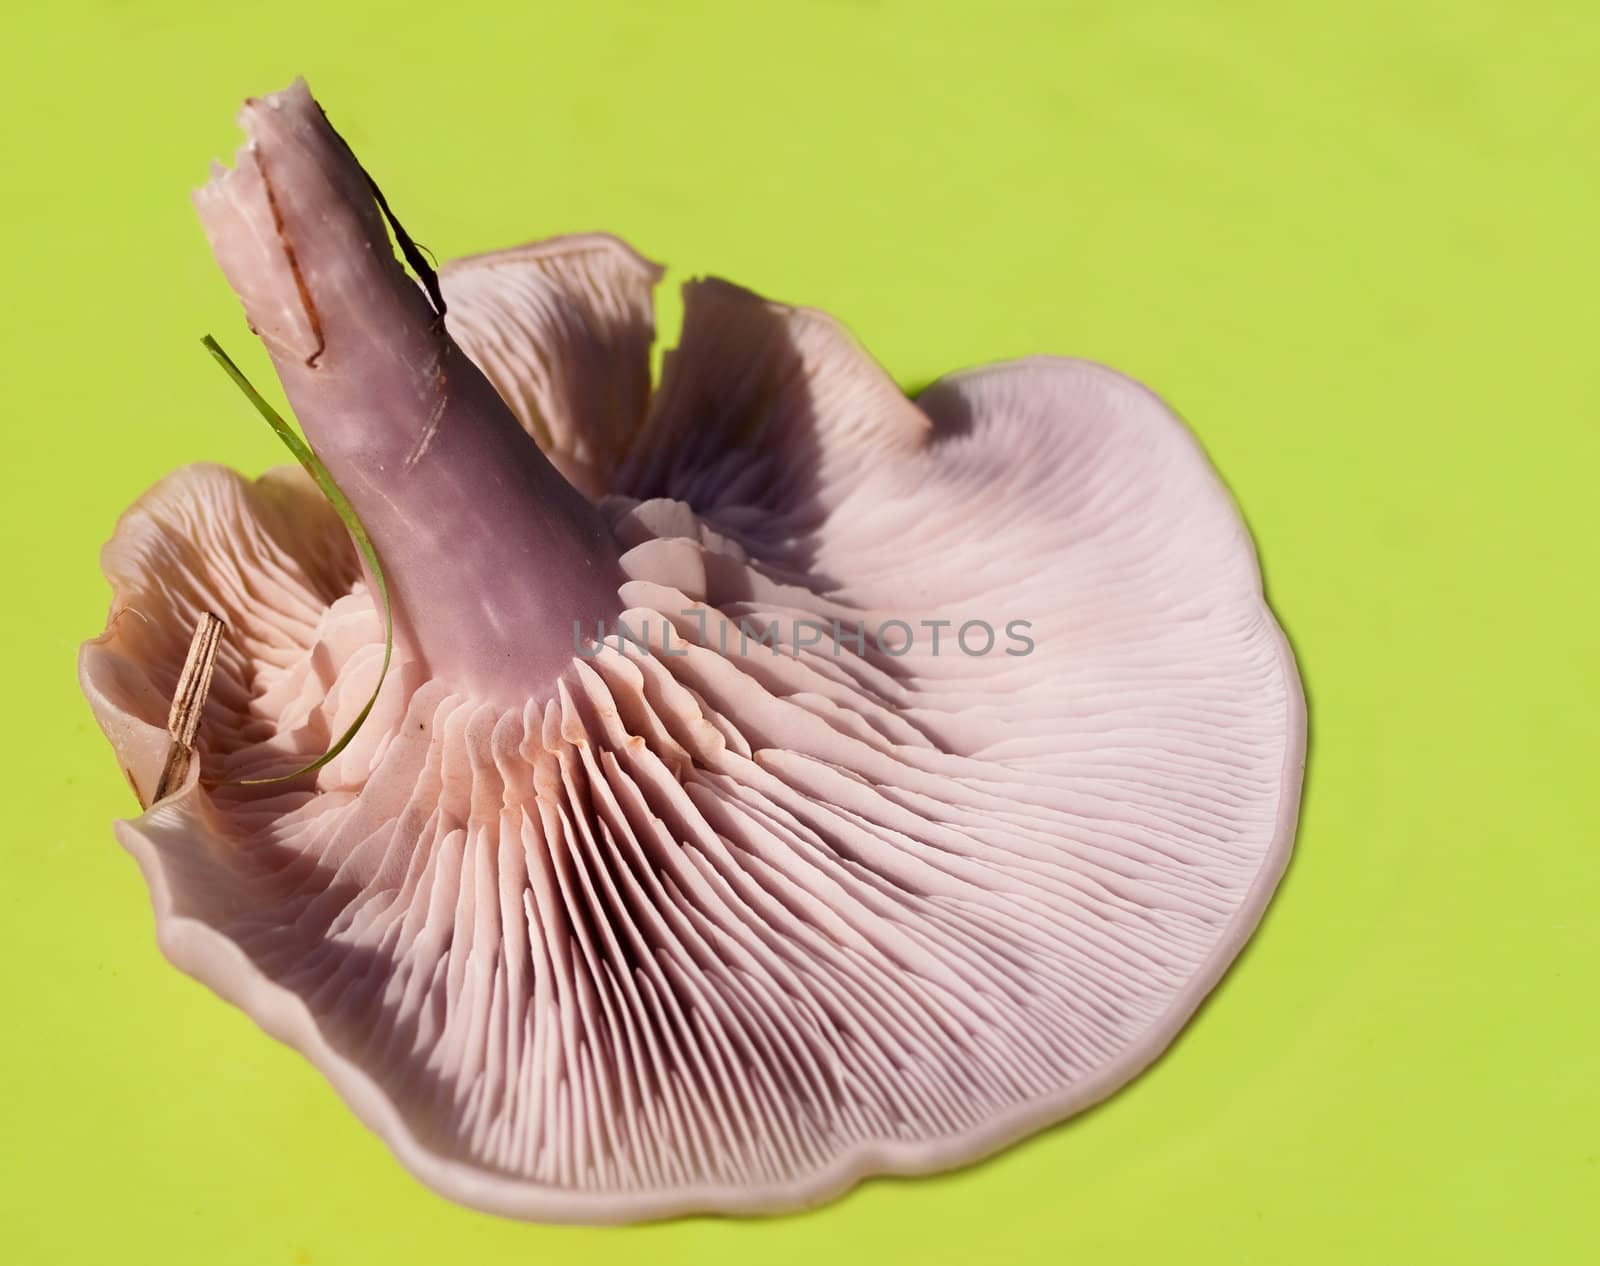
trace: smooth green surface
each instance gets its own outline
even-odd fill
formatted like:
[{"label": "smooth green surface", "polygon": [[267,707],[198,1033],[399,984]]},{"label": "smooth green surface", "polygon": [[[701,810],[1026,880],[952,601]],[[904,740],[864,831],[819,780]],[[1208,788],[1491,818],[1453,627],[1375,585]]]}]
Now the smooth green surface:
[{"label": "smooth green surface", "polygon": [[[1594,1261],[1600,1234],[1600,832],[1596,825],[1596,473],[1600,468],[1600,197],[1596,153],[1600,10],[1586,3],[937,5],[896,3],[355,6],[334,3],[37,5],[6,18],[3,159],[7,596],[6,837],[0,892],[0,1262],[26,1264],[702,1263],[1562,1263]],[[271,380],[184,201],[211,157],[232,155],[236,103],[303,70],[417,237],[444,256],[559,232],[608,227],[685,275],[707,270],[838,313],[906,384],[985,359],[1052,350],[1107,360],[1156,386],[1190,419],[1245,508],[1312,698],[1313,750],[1298,853],[1259,938],[1166,1060],[1101,1109],[967,1172],[931,1181],[876,1181],[822,1212],[767,1222],[704,1220],[604,1231],[521,1226],[456,1209],[414,1184],[303,1061],[158,958],[143,884],[108,827],[133,801],[75,689],[75,644],[100,630],[108,597],[94,559],[120,508],[174,465],[210,458],[258,472],[284,455],[195,340],[214,330],[263,386]]]}]

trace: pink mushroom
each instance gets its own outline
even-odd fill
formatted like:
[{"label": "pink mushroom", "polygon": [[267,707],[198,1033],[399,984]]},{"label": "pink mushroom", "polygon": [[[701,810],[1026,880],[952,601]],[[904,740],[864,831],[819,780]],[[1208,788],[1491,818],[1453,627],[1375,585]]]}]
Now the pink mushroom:
[{"label": "pink mushroom", "polygon": [[1298,810],[1306,722],[1294,659],[1265,601],[1249,533],[1191,433],[1149,390],[1095,363],[1038,357],[949,376],[910,401],[834,320],[712,280],[687,286],[682,339],[650,392],[653,265],[605,235],[567,238],[457,261],[415,283],[397,259],[367,177],[301,84],[244,106],[247,145],[194,198],[217,259],[271,357],[301,427],[363,521],[389,580],[395,663],[355,740],[312,775],[258,785],[326,750],[371,696],[384,652],[383,614],[343,524],[298,470],[251,480],[210,465],[171,474],[126,512],[102,558],[115,595],[108,629],[81,652],[82,688],[144,803],[154,796],[191,633],[208,611],[226,622],[186,778],[116,832],[147,877],[164,954],[309,1058],[416,1176],[452,1200],[514,1217],[589,1222],[807,1206],[875,1173],[921,1173],[968,1162],[1102,1099],[1154,1059],[1192,1013],[1252,932],[1286,862]]}]

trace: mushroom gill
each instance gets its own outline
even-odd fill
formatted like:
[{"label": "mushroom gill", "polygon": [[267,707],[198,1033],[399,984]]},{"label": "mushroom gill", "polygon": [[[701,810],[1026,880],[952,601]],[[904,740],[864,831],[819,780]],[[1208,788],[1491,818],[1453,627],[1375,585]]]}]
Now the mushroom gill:
[{"label": "mushroom gill", "polygon": [[195,198],[215,254],[269,351],[303,430],[364,520],[391,584],[396,664],[353,742],[312,776],[250,786],[318,755],[359,713],[379,676],[384,624],[348,534],[310,480],[296,470],[252,480],[210,465],[175,472],[126,511],[102,557],[114,594],[108,629],[81,652],[82,688],[144,804],[164,764],[167,714],[194,624],[209,610],[227,621],[187,780],[116,832],[144,870],[165,955],[308,1057],[417,1176],[451,1200],[543,1221],[612,1222],[700,1211],[768,1211],[814,1204],[872,1173],[921,1173],[967,1162],[1097,1101],[1132,1077],[1170,1041],[1252,932],[1286,862],[1298,810],[1305,717],[1295,663],[1268,608],[1247,529],[1190,432],[1154,395],[1110,369],[1041,357],[950,376],[910,402],[835,321],[711,280],[687,287],[682,339],[650,392],[652,265],[606,236],[570,237],[448,264],[437,276],[443,314],[397,261],[365,175],[301,83],[245,106],[246,146]]}]

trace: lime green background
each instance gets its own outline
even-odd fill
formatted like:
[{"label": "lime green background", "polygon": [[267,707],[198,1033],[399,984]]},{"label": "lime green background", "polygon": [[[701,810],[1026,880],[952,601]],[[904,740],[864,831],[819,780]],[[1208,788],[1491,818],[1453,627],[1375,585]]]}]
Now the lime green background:
[{"label": "lime green background", "polygon": [[[1600,1238],[1600,1125],[1595,476],[1600,458],[1600,200],[1596,153],[1600,12],[1592,3],[925,5],[889,3],[412,6],[54,3],[6,20],[3,164],[5,497],[6,837],[0,883],[0,1259],[8,1263],[975,1263],[1550,1263],[1592,1260]],[[704,270],[838,313],[907,385],[971,363],[1043,350],[1093,356],[1146,379],[1188,416],[1240,500],[1261,545],[1272,601],[1297,645],[1312,707],[1312,756],[1297,856],[1259,937],[1167,1059],[1106,1106],[969,1171],[930,1181],[876,1181],[822,1212],[765,1222],[700,1220],[618,1231],[527,1227],[456,1209],[414,1184],[305,1063],[158,959],[143,883],[108,827],[135,807],[73,684],[75,643],[101,629],[107,597],[94,557],[120,509],[170,467],[205,458],[257,471],[285,456],[197,345],[213,330],[261,381],[270,378],[184,201],[211,157],[232,155],[236,102],[303,71],[417,236],[444,256],[570,230],[612,228],[673,268],[661,310],[669,337],[679,310],[671,282]]]}]

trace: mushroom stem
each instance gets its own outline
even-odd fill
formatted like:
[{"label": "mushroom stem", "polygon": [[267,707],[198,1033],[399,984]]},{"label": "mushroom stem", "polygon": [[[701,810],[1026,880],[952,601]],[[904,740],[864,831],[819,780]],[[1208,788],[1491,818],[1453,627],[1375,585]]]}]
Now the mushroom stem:
[{"label": "mushroom stem", "polygon": [[394,610],[396,639],[435,676],[462,690],[505,706],[519,706],[550,682],[571,657],[574,622],[609,618],[619,611],[617,550],[599,514],[546,459],[480,371],[447,333],[442,318],[396,258],[366,175],[322,114],[302,80],[281,92],[246,102],[240,118],[248,138],[232,171],[218,167],[193,198],[216,258],[266,347],[305,436],[357,511],[383,562]]}]

